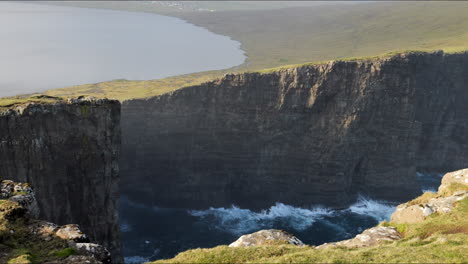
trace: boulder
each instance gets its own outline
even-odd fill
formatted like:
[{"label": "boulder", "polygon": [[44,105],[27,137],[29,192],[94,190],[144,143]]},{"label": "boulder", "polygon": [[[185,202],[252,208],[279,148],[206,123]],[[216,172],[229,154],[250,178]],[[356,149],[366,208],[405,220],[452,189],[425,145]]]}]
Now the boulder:
[{"label": "boulder", "polygon": [[441,184],[439,187],[438,192],[441,193],[445,192],[452,182],[453,183],[457,183],[461,184],[468,185],[468,169],[464,169],[460,170],[445,174],[443,178],[442,179]]},{"label": "boulder", "polygon": [[14,182],[10,180],[3,180],[0,184],[0,199],[7,199],[14,202],[18,203],[20,206],[24,207],[31,216],[37,218],[39,215],[39,207],[36,200],[33,190],[30,185],[26,183],[22,183]]},{"label": "boulder", "polygon": [[446,197],[439,197],[430,199],[427,203],[423,203],[414,205],[411,205],[407,203],[399,205],[396,210],[391,217],[391,222],[399,224],[405,223],[407,224],[423,222],[426,218],[434,213],[438,213],[442,214],[451,212],[456,202],[461,200],[468,196],[468,191],[459,191],[450,196]]},{"label": "boulder", "polygon": [[229,247],[243,247],[260,246],[276,244],[288,244],[300,246],[304,246],[304,243],[296,237],[286,232],[281,230],[270,229],[268,230],[262,230],[254,233],[241,236],[239,239],[229,245]]},{"label": "boulder", "polygon": [[103,263],[111,263],[111,255],[109,251],[104,247],[98,244],[90,243],[75,243],[73,247],[79,254],[84,255],[92,256],[93,257],[97,260],[102,262]]},{"label": "boulder", "polygon": [[47,222],[48,221],[37,220],[33,220],[28,226],[31,233],[37,235],[43,239],[47,241],[52,239],[53,236],[59,228],[59,226],[53,223]]},{"label": "boulder", "polygon": [[326,243],[321,245],[316,248],[321,249],[337,247],[357,248],[364,247],[368,247],[378,245],[388,241],[395,241],[401,239],[400,233],[393,227],[389,227],[377,226],[379,227],[374,227],[366,230],[360,234],[351,239],[337,242],[333,243]]},{"label": "boulder", "polygon": [[422,222],[425,218],[435,212],[433,210],[428,204],[420,204],[408,206],[407,204],[400,204],[396,209],[396,211],[392,214],[391,218],[391,222],[400,223],[415,223]]},{"label": "boulder", "polygon": [[63,239],[72,241],[77,242],[89,242],[89,240],[86,235],[80,229],[78,225],[74,224],[68,224],[70,225],[65,225],[60,227],[55,233],[56,236]]}]

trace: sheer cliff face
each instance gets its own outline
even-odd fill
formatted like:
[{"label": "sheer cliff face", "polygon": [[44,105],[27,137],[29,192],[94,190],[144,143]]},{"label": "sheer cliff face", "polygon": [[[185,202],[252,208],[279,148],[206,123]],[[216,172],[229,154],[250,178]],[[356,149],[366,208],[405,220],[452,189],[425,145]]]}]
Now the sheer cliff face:
[{"label": "sheer cliff face", "polygon": [[239,205],[243,207],[260,208],[279,202],[300,205],[320,204],[342,206],[352,201],[357,193],[366,193],[378,199],[406,200],[420,191],[415,181],[416,171],[430,172],[453,170],[468,167],[468,54],[447,55],[440,53],[416,53],[360,62],[335,62],[322,65],[306,66],[269,73],[250,73],[226,76],[220,80],[194,87],[190,87],[150,99],[128,101],[123,104],[122,119],[123,138],[122,177],[123,194],[131,198],[162,206],[197,207]]},{"label": "sheer cliff face", "polygon": [[36,191],[41,214],[40,218],[60,224],[77,223],[93,240],[106,245],[119,260],[120,246],[117,209],[118,193],[118,160],[120,148],[120,103],[116,101],[100,100],[76,100],[67,102],[59,102],[51,104],[34,104],[22,105],[0,111],[0,177],[32,183]]}]

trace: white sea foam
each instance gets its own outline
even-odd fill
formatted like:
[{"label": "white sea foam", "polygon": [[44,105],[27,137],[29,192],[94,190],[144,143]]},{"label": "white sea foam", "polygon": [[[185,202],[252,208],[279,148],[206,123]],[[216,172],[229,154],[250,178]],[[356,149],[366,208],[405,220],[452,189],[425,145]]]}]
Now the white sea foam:
[{"label": "white sea foam", "polygon": [[428,192],[435,193],[437,192],[437,189],[433,188],[426,188],[428,189],[423,189],[421,190],[423,194],[424,193]]},{"label": "white sea foam", "polygon": [[383,201],[374,200],[367,198],[363,196],[359,196],[357,202],[350,206],[348,210],[352,212],[357,214],[366,215],[370,216],[374,218],[378,221],[389,220],[391,215],[396,209],[396,204],[391,203]]},{"label": "white sea foam", "polygon": [[211,208],[207,210],[196,210],[188,211],[191,215],[214,222],[216,228],[221,228],[235,234],[241,234],[255,230],[274,227],[276,223],[280,221],[297,230],[303,230],[311,226],[316,221],[322,217],[333,214],[333,211],[323,208],[318,208],[307,209],[290,206],[280,203],[278,203],[268,209],[257,212],[233,206],[229,208]]},{"label": "white sea foam", "polygon": [[416,172],[417,181],[418,181],[421,187],[421,191],[422,193],[427,192],[437,192],[437,189],[441,182],[441,180],[444,175],[445,174],[435,173],[426,173]]},{"label": "white sea foam", "polygon": [[[277,203],[268,209],[257,212],[235,206],[228,208],[211,208],[207,210],[191,210],[188,214],[198,217],[202,220],[211,222],[214,228],[222,229],[234,234],[243,234],[257,230],[268,228],[274,228],[279,222],[296,230],[301,231],[312,226],[316,221],[325,220],[324,217],[337,217],[343,214],[353,213],[372,217],[378,221],[388,220],[395,209],[397,205],[383,201],[377,201],[360,196],[358,201],[345,210],[333,210],[321,207],[316,207],[309,209],[295,207],[281,203]],[[336,224],[329,223],[332,228],[345,232],[344,228]],[[330,221],[322,221],[327,224]]]}]

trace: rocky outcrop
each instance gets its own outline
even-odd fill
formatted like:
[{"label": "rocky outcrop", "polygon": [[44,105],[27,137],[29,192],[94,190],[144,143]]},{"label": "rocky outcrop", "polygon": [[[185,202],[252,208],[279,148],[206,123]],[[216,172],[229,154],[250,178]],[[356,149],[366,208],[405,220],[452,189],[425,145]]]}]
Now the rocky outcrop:
[{"label": "rocky outcrop", "polygon": [[468,169],[462,169],[464,170],[460,170],[445,174],[443,178],[442,179],[441,184],[438,189],[438,192],[441,193],[448,191],[451,185],[453,184],[457,184],[468,185]]},{"label": "rocky outcrop", "polygon": [[123,102],[122,110],[123,148],[122,163],[122,192],[132,200],[159,206],[196,208],[228,206],[235,204],[245,208],[266,208],[277,202],[298,205],[323,204],[329,206],[342,207],[352,202],[359,191],[377,199],[406,201],[416,196],[420,190],[415,178],[417,172],[442,172],[468,167],[468,108],[466,102],[468,95],[468,54],[421,53],[417,52],[361,61],[338,61],[317,65],[307,65],[270,72],[227,75],[220,79],[197,86],[189,87],[153,98]]},{"label": "rocky outcrop", "polygon": [[17,104],[7,108],[0,108],[0,177],[31,183],[37,193],[36,197],[40,211],[40,218],[60,225],[75,223],[79,225],[92,241],[96,241],[108,247],[115,256],[115,260],[119,263],[120,239],[118,221],[118,187],[119,183],[118,164],[120,148],[120,102],[102,99],[82,98],[65,100],[46,98],[42,104],[39,97],[39,102]]},{"label": "rocky outcrop", "polygon": [[241,247],[262,246],[269,245],[288,244],[300,246],[306,245],[300,240],[296,237],[282,230],[277,230],[271,229],[269,230],[261,230],[254,233],[241,236],[239,239],[229,245],[229,247]]},{"label": "rocky outcrop", "polygon": [[387,242],[395,241],[402,238],[401,234],[393,227],[378,226],[366,230],[360,234],[356,235],[354,238],[333,243],[326,243],[321,245],[316,248],[321,249],[337,247],[355,248],[375,246]]},{"label": "rocky outcrop", "polygon": [[[418,199],[399,205],[391,217],[391,221],[398,224],[408,224],[421,222],[434,213],[443,214],[451,212],[455,206],[455,204],[468,196],[468,169],[465,169],[445,174],[439,189],[434,198],[431,198],[426,201],[418,201]],[[455,188],[459,188],[459,190],[450,195],[446,194],[451,192],[450,188],[454,188],[452,184],[458,184],[462,185],[461,188],[455,185]]]},{"label": "rocky outcrop", "polygon": [[[0,199],[0,232],[2,239],[2,246],[0,250],[1,254],[0,261],[4,261],[3,256],[9,256],[17,250],[22,250],[31,254],[37,253],[39,249],[36,247],[29,249],[27,244],[24,239],[31,242],[43,244],[42,254],[51,257],[50,263],[64,264],[69,263],[111,263],[111,256],[109,251],[104,247],[98,244],[90,243],[89,239],[80,229],[77,224],[61,226],[48,222],[34,219],[37,215],[39,209],[37,205],[34,193],[29,184],[17,183],[9,180],[5,180],[0,183],[1,187]],[[15,259],[14,263],[31,263],[26,255],[22,255]],[[54,258],[54,253],[60,250],[68,250],[73,256],[66,256],[58,255]],[[5,236],[2,232],[8,232],[10,236]]]}]

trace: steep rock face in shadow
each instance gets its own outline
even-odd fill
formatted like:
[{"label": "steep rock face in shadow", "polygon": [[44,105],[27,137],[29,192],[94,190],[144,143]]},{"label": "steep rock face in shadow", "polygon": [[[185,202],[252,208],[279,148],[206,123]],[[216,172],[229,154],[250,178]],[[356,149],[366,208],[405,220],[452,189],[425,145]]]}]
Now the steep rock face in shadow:
[{"label": "steep rock face in shadow", "polygon": [[118,160],[120,149],[120,103],[116,101],[77,99],[52,103],[19,105],[0,111],[0,176],[18,181],[29,182],[34,186],[41,213],[40,218],[62,225],[76,222],[95,241],[103,244],[112,251],[114,261],[121,262],[117,204],[119,195],[118,190],[119,179]]},{"label": "steep rock face in shadow", "polygon": [[148,204],[175,207],[199,207],[236,205],[249,208],[264,208],[276,202],[298,205],[322,204],[339,207],[349,204],[359,192],[380,199],[404,201],[416,196],[420,191],[415,180],[416,171],[428,172],[453,170],[468,167],[468,54],[447,54],[437,53],[412,53],[365,61],[335,62],[319,65],[309,65],[267,73],[251,73],[228,75],[218,80],[145,100],[124,101],[122,113],[123,153],[121,162],[123,194]]}]

